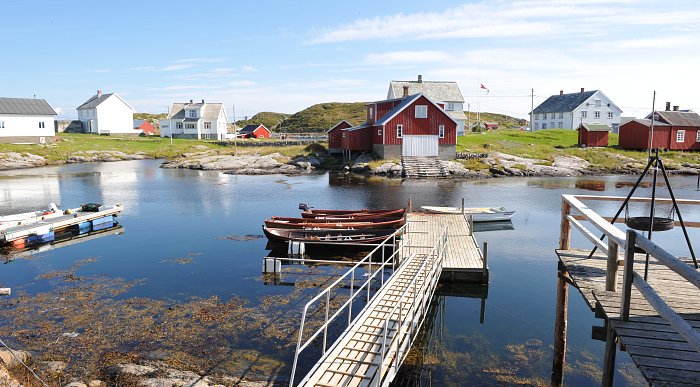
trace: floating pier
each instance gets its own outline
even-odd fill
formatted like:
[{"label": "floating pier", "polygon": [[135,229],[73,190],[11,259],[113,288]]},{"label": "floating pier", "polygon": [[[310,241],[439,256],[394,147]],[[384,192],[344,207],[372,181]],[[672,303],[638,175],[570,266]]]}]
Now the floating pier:
[{"label": "floating pier", "polygon": [[[689,258],[676,257],[632,230],[625,233],[584,204],[582,200],[624,201],[622,197],[587,196],[562,195],[560,247],[556,252],[559,260],[552,385],[563,384],[566,347],[566,333],[569,285],[577,289],[596,316],[604,319],[606,347],[604,358],[602,386],[612,386],[617,348],[627,352],[650,385],[697,385],[700,380],[700,272]],[[569,246],[572,225],[597,247],[598,252],[591,255],[591,249],[576,249]],[[700,205],[699,200],[678,200],[680,204]],[[643,271],[649,253],[649,263],[646,275],[637,274]],[[579,220],[587,221],[596,231],[589,230]],[[597,236],[598,230],[608,239],[603,243]],[[639,203],[647,198],[632,198]]]}]

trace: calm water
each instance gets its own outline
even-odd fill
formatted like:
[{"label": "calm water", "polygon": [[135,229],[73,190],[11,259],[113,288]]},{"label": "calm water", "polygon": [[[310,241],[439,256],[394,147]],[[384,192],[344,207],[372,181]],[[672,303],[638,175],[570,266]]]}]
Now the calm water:
[{"label": "calm water", "polygon": [[[172,311],[174,306],[214,299],[231,309],[244,305],[248,313],[274,303],[260,315],[287,311],[266,326],[248,327],[243,314],[240,322],[229,326],[218,320],[217,331],[241,329],[259,337],[235,338],[221,336],[230,350],[258,350],[271,370],[258,370],[256,375],[288,374],[292,352],[289,340],[302,303],[288,300],[317,292],[312,285],[300,290],[298,281],[330,274],[326,271],[308,273],[301,265],[282,277],[285,286],[268,285],[261,274],[261,258],[267,254],[265,238],[260,238],[262,221],[271,215],[296,216],[298,202],[307,202],[318,208],[380,208],[405,206],[410,197],[415,205],[456,205],[465,197],[467,206],[503,206],[517,211],[510,230],[478,232],[478,243],[488,242],[491,276],[489,288],[444,289],[436,298],[433,321],[427,322],[422,357],[403,370],[401,381],[459,385],[548,384],[555,309],[556,257],[561,193],[626,195],[635,176],[571,178],[525,178],[459,182],[355,179],[327,174],[295,177],[267,176],[233,176],[210,171],[160,170],[158,161],[84,164],[16,171],[0,172],[0,214],[28,211],[55,201],[61,208],[92,202],[125,204],[125,212],[118,218],[124,232],[16,259],[0,267],[0,286],[12,287],[14,296],[0,300],[0,308],[8,312],[19,305],[11,303],[15,296],[39,296],[60,299],[70,287],[95,283],[112,292],[91,301],[96,309],[104,299],[117,305],[132,305],[137,301]],[[600,325],[576,291],[569,295],[569,347],[566,385],[589,385],[599,383],[604,343],[591,339],[591,326]],[[623,352],[619,356],[615,385],[637,385],[641,379]],[[699,199],[695,177],[672,177],[676,197]],[[656,234],[654,239],[675,254],[689,255],[679,233]],[[139,343],[134,339],[119,344],[131,351],[160,349],[156,342]],[[32,338],[4,329],[2,338],[26,348]],[[161,310],[156,318],[141,312],[134,319],[156,319],[149,327],[164,325]],[[594,208],[607,215],[614,213],[616,204],[596,203]],[[700,209],[686,208],[684,218],[700,221]],[[583,238],[573,230],[572,247],[588,247]],[[43,305],[36,308],[36,319],[52,319]],[[179,317],[199,322],[206,318],[186,313]],[[181,356],[208,357],[167,347]],[[108,287],[117,282],[128,285],[117,291]],[[267,328],[288,320],[276,333]],[[690,229],[692,240],[697,241],[700,234],[697,229]],[[82,332],[81,322],[71,321],[72,327]],[[643,213],[644,207],[630,207],[632,212]],[[667,196],[665,188],[660,188],[660,196]],[[206,331],[197,332],[216,340]],[[63,320],[52,321],[59,328]],[[648,186],[638,193],[648,194]]]}]

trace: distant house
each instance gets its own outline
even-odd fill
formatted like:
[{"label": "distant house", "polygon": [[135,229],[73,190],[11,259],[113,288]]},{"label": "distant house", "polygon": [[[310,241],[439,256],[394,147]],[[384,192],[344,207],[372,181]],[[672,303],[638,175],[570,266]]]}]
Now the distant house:
[{"label": "distant house", "polygon": [[223,103],[206,103],[204,99],[199,103],[195,103],[191,99],[189,103],[174,103],[171,107],[166,120],[160,120],[160,129],[161,137],[167,137],[171,136],[177,138],[202,139],[215,139],[222,140],[226,139],[228,118]]},{"label": "distant house", "polygon": [[327,131],[328,139],[328,147],[329,153],[334,154],[342,152],[342,129],[346,129],[354,126],[345,120],[342,120]]},{"label": "distant house", "polygon": [[442,107],[423,94],[419,93],[396,99],[390,99],[367,104],[367,121],[361,125],[349,128],[341,129],[341,150],[349,156],[354,152],[374,152],[383,158],[420,157],[437,157],[443,159],[452,159],[456,157],[456,133],[458,124]]},{"label": "distant house", "polygon": [[600,90],[586,91],[582,87],[580,92],[564,94],[562,89],[558,95],[552,95],[532,111],[532,131],[556,128],[567,129],[576,129],[582,124],[602,124],[609,125],[615,133],[618,129],[622,110]]},{"label": "distant house", "polygon": [[81,121],[84,133],[103,134],[132,134],[137,135],[142,132],[133,128],[133,115],[134,109],[116,93],[104,94],[99,89],[96,94],[91,97],[85,102],[77,108],[78,118]]},{"label": "distant house", "polygon": [[608,146],[609,137],[609,133],[612,129],[609,125],[603,124],[584,124],[579,125],[578,132],[578,145],[584,147],[604,147]]},{"label": "distant house", "polygon": [[495,130],[500,128],[499,123],[495,122],[484,122],[484,128],[488,130]]},{"label": "distant house", "polygon": [[45,143],[54,141],[55,133],[55,119],[56,113],[52,107],[43,99],[11,98],[4,98],[0,97],[0,143]]},{"label": "distant house", "polygon": [[148,121],[147,120],[135,119],[134,122],[133,126],[135,130],[139,130],[141,134],[147,136],[156,134],[156,130],[154,126]]},{"label": "distant house", "polygon": [[239,138],[270,138],[271,134],[271,131],[261,124],[255,125],[257,124],[249,124],[239,130],[238,135]]},{"label": "distant house", "polygon": [[409,95],[422,94],[438,104],[440,104],[450,117],[458,124],[457,131],[458,136],[464,135],[466,117],[464,113],[464,98],[456,82],[442,81],[423,81],[422,76],[418,75],[417,81],[391,81],[387,96],[387,100],[401,98],[405,95]]},{"label": "distant house", "polygon": [[[653,142],[651,148],[678,150],[700,150],[700,115],[694,112],[686,111],[680,111],[676,110],[657,111],[653,114],[654,124]],[[650,145],[650,132],[652,121],[652,114],[649,114],[645,119],[634,119],[620,126],[619,141],[619,147],[626,149],[648,149]]]}]

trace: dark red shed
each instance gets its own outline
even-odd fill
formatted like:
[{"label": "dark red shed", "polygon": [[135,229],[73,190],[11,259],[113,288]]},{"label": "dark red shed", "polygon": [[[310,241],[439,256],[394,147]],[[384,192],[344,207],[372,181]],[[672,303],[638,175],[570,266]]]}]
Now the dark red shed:
[{"label": "dark red shed", "polygon": [[608,124],[581,124],[578,129],[578,145],[584,147],[605,147],[608,145],[609,133],[612,129]]},{"label": "dark red shed", "polygon": [[330,128],[327,132],[328,138],[328,143],[329,153],[340,153],[342,150],[342,129],[346,129],[354,126],[345,120],[342,120],[334,126]]},{"label": "dark red shed", "polygon": [[[652,148],[676,150],[700,150],[700,115],[694,112],[672,111],[656,111],[654,117],[654,130]],[[648,149],[650,145],[651,114],[645,119],[634,119],[620,126],[619,147],[626,149]]]},{"label": "dark red shed", "polygon": [[252,124],[248,125],[239,130],[238,137],[243,138],[270,138],[271,131],[261,124],[255,125],[257,124]]}]

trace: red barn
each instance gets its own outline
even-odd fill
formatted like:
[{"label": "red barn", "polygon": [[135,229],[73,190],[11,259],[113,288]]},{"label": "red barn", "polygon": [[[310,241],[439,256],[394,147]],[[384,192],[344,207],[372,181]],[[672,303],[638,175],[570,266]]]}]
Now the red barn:
[{"label": "red barn", "polygon": [[140,134],[145,136],[156,135],[156,130],[155,128],[149,121],[145,120],[134,120],[134,129],[141,130]]},{"label": "red barn", "polygon": [[[654,118],[654,130],[652,148],[675,150],[700,150],[700,115],[694,112],[672,111],[655,111]],[[649,141],[651,125],[651,114],[644,119],[634,119],[620,126],[619,137],[619,147],[626,149],[646,149],[650,147]]]},{"label": "red barn", "polygon": [[578,145],[584,147],[604,147],[608,146],[609,132],[613,130],[608,124],[581,124],[578,129]]},{"label": "red barn", "polygon": [[342,129],[346,129],[354,126],[345,120],[339,121],[339,123],[332,127],[327,131],[328,139],[328,143],[329,153],[342,153]]},{"label": "red barn", "polygon": [[354,151],[373,151],[383,158],[399,158],[407,156],[424,157],[437,157],[443,159],[452,159],[456,157],[456,140],[457,122],[448,115],[442,107],[421,93],[400,98],[374,102],[367,104],[367,121],[362,125],[341,130],[341,142],[342,150],[350,153]]},{"label": "red barn", "polygon": [[237,137],[242,138],[270,138],[271,134],[271,131],[261,124],[257,125],[255,124],[247,125],[240,130]]}]

